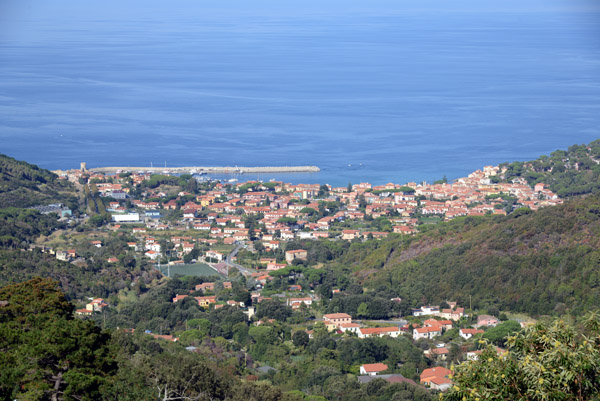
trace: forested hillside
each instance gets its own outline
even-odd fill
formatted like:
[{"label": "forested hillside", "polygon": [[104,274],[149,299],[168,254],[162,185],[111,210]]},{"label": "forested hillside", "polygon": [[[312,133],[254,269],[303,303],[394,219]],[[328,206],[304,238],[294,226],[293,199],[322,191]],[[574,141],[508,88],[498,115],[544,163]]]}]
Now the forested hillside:
[{"label": "forested hillside", "polygon": [[[79,207],[77,193],[73,185],[65,180],[60,180],[55,174],[30,164],[0,154],[0,285],[22,282],[37,277],[51,278],[57,280],[69,299],[81,299],[90,295],[107,297],[128,286],[133,282],[150,282],[158,276],[157,272],[143,263],[136,261],[127,247],[125,237],[116,235],[104,242],[109,245],[102,250],[93,247],[94,253],[90,254],[85,248],[90,246],[88,241],[84,239],[71,244],[81,254],[88,256],[87,260],[74,264],[57,260],[54,254],[42,252],[43,247],[36,243],[39,237],[48,236],[57,231],[61,230],[66,239],[66,234],[87,231],[90,227],[81,221],[77,231],[63,219],[58,219],[56,214],[42,214],[28,206],[61,202],[74,211]],[[121,256],[119,266],[110,266],[107,262],[108,256]]]},{"label": "forested hillside", "polygon": [[361,253],[369,245],[361,244],[350,249],[342,262],[353,266],[370,287],[388,286],[413,305],[424,303],[438,303],[444,300],[458,300],[462,305],[469,306],[470,298],[474,308],[493,306],[500,309],[538,314],[560,314],[567,311],[580,312],[598,307],[600,295],[600,195],[592,195],[570,201],[561,206],[541,209],[535,213],[523,208],[507,216],[466,217],[442,224],[425,233],[410,239],[392,239],[375,244],[376,249]]},{"label": "forested hillside", "polygon": [[0,154],[0,208],[13,207],[28,207],[41,204],[57,202],[68,204],[72,207],[78,203],[71,183],[64,180],[60,180],[57,175],[49,171],[23,161],[18,161],[13,158]]},{"label": "forested hillside", "polygon": [[49,400],[208,400],[291,401],[300,399],[266,384],[244,383],[220,367],[214,357],[210,359],[172,343],[142,333],[130,334],[119,331],[103,331],[92,322],[73,318],[73,307],[56,287],[57,282],[40,278],[0,289],[0,399]]},{"label": "forested hillside", "polygon": [[497,181],[510,181],[518,177],[526,179],[529,184],[544,183],[548,185],[552,191],[560,197],[568,197],[596,192],[600,191],[600,139],[585,145],[572,145],[566,150],[558,150],[553,152],[548,156],[542,156],[535,160],[527,162],[502,163],[499,167],[505,167],[506,171],[499,177],[493,177]]}]

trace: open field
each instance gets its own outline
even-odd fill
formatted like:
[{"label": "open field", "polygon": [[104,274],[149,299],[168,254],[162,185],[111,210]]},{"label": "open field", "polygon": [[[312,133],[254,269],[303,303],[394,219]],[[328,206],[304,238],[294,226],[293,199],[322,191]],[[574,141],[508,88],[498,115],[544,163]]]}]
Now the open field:
[{"label": "open field", "polygon": [[[176,275],[193,276],[215,276],[220,275],[216,271],[206,264],[202,263],[195,263],[197,264],[175,265],[170,267],[170,273],[171,277]],[[161,265],[160,269],[162,273],[166,275],[168,269],[166,265]]]}]

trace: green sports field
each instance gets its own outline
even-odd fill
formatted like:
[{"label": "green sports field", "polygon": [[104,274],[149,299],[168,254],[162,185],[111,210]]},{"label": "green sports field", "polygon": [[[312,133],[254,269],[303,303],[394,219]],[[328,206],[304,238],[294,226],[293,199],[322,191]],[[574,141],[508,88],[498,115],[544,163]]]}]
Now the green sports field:
[{"label": "green sports field", "polygon": [[[203,263],[197,263],[195,264],[191,264],[170,266],[170,276],[173,277],[176,275],[191,276],[220,276],[217,272],[209,266]],[[167,275],[167,266],[163,265],[159,268],[164,275]]]}]

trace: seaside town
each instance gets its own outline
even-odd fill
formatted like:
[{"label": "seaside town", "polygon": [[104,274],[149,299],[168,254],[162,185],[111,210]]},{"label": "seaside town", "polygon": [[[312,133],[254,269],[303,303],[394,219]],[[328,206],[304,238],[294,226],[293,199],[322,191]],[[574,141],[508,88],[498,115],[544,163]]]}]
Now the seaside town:
[{"label": "seaside town", "polygon": [[54,2],[13,1],[2,8],[0,115],[4,147],[0,153],[0,400],[57,401],[600,401],[600,88],[598,40],[600,3],[553,0],[426,2],[374,1],[101,1],[62,0]]},{"label": "seaside town", "polygon": [[[223,182],[206,180],[198,181],[188,174],[189,188],[183,189],[169,182],[162,184],[151,172],[137,173],[118,170],[112,175],[88,171],[84,162],[80,169],[63,172],[60,177],[84,186],[84,191],[96,206],[96,211],[111,214],[111,230],[120,230],[132,233],[138,240],[127,245],[150,260],[172,266],[197,261],[206,262],[219,273],[225,273],[233,261],[246,276],[250,272],[261,281],[268,279],[268,272],[275,271],[307,258],[307,252],[302,249],[287,249],[286,243],[297,240],[359,241],[384,238],[392,234],[414,235],[424,226],[465,216],[502,215],[521,207],[536,210],[541,207],[561,204],[562,200],[541,182],[531,188],[524,179],[518,178],[509,183],[500,183],[498,178],[504,172],[497,166],[487,166],[451,183],[444,181],[431,184],[410,182],[403,185],[390,183],[376,186],[369,183],[350,184],[346,187],[312,184],[292,184],[274,181]],[[57,212],[63,217],[70,214],[61,204],[37,207],[41,213]],[[242,247],[261,258],[252,257],[245,261],[239,260],[235,255]],[[57,258],[67,260],[75,258],[75,250],[57,250]],[[150,182],[154,178],[154,183],[141,189],[143,184]],[[102,246],[101,241],[94,241],[96,247]]]},{"label": "seaside town", "polygon": [[[310,310],[321,301],[323,295],[301,285],[295,280],[282,293],[263,295],[275,278],[285,276],[296,278],[301,267],[308,266],[309,250],[293,247],[300,241],[315,240],[357,242],[380,239],[393,235],[415,236],[423,227],[464,216],[504,215],[519,208],[537,209],[563,202],[542,183],[531,187],[522,179],[500,183],[498,178],[504,173],[499,167],[487,166],[453,182],[389,184],[376,186],[368,183],[350,184],[346,187],[323,185],[292,184],[274,181],[222,182],[189,175],[154,175],[149,172],[116,171],[113,175],[88,171],[83,162],[80,169],[63,172],[61,177],[82,187],[89,207],[110,220],[98,222],[99,230],[123,233],[133,239],[126,244],[137,257],[148,259],[163,275],[188,274],[184,269],[202,267],[206,276],[220,277],[218,281],[202,282],[186,293],[177,294],[171,301],[176,303],[192,297],[205,310],[227,307],[241,308],[254,325],[273,323],[273,319],[256,319],[256,304],[275,298],[295,310]],[[346,313],[321,314],[316,321],[319,325],[305,331],[310,340],[318,328],[342,335],[353,335],[359,338],[408,336],[416,342],[423,339],[430,341],[422,352],[434,366],[420,372],[420,385],[445,392],[452,384],[446,359],[450,353],[460,352],[466,360],[477,359],[479,352],[472,340],[500,323],[498,316],[478,315],[476,322],[465,323],[466,309],[448,300],[442,305],[413,305],[409,313],[391,321],[356,319]],[[365,364],[360,367],[359,382],[367,383],[375,378],[382,378],[391,383],[415,381],[394,373],[383,363]],[[75,312],[80,318],[102,312],[111,306],[103,298],[90,298],[90,303]],[[233,300],[231,282],[242,276],[250,291],[249,301]],[[80,264],[83,257],[74,249],[46,249],[61,260]],[[62,205],[47,205],[36,209],[43,213],[55,212],[65,219],[71,218],[70,211]],[[452,350],[446,342],[435,341],[451,329],[459,329]],[[102,234],[87,245],[98,249],[104,246]],[[170,341],[178,341],[176,336],[148,332],[152,336]],[[109,255],[105,262],[112,264],[122,262],[114,255]],[[331,295],[341,291],[333,287]]]}]

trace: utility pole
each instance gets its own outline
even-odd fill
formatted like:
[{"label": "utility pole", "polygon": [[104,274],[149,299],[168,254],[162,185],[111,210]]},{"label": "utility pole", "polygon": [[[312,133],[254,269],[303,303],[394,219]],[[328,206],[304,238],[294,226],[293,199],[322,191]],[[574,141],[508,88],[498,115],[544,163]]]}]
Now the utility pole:
[{"label": "utility pole", "polygon": [[471,314],[473,313],[472,310],[472,304],[471,300],[472,296],[470,294],[469,297],[470,307],[469,307]]}]

